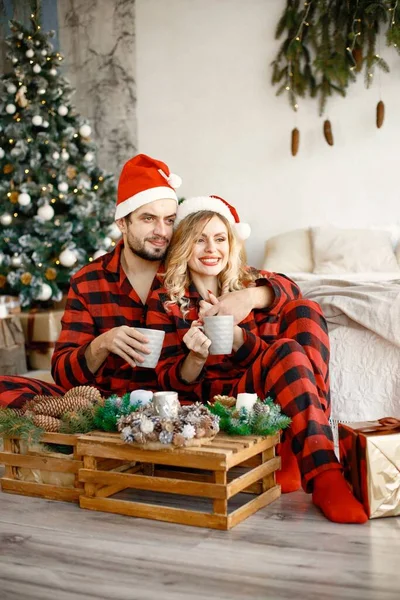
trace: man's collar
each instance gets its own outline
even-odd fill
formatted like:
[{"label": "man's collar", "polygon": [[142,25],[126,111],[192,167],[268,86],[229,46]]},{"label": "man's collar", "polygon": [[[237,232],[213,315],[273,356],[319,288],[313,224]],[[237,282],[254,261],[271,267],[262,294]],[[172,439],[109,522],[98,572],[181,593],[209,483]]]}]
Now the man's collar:
[{"label": "man's collar", "polygon": [[123,239],[121,239],[117,244],[112,252],[107,253],[104,258],[104,262],[103,263],[104,269],[112,273],[118,274],[120,271],[120,266],[121,256],[122,250],[124,246]]}]

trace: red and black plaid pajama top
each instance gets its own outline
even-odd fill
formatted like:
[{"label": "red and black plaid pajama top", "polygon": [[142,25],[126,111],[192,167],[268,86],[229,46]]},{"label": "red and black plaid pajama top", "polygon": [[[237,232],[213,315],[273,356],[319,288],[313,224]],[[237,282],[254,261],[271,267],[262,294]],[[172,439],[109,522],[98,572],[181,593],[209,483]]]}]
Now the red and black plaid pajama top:
[{"label": "red and black plaid pajama top", "polygon": [[[115,393],[120,395],[135,389],[157,389],[157,379],[154,369],[133,368],[120,357],[111,353],[94,375],[87,367],[85,356],[86,349],[93,339],[112,328],[124,325],[142,328],[145,324],[147,305],[143,304],[127,278],[121,266],[120,261],[123,242],[121,241],[112,252],[108,253],[79,270],[71,279],[65,312],[62,318],[62,330],[52,358],[52,373],[55,384],[43,382],[34,379],[21,377],[0,377],[0,406],[18,407],[37,394],[58,395],[75,386],[84,385],[92,385],[99,389],[105,396]],[[159,278],[155,276],[149,295],[161,285]]]},{"label": "red and black plaid pajama top", "polygon": [[205,402],[218,393],[236,396],[238,392],[256,392],[261,399],[270,396],[281,405],[283,412],[292,418],[292,424],[283,434],[298,460],[304,489],[311,491],[311,480],[323,470],[340,467],[335,455],[332,432],[329,424],[330,406],[329,377],[329,341],[326,323],[319,305],[302,297],[296,284],[283,275],[265,272],[260,272],[266,284],[271,286],[275,295],[274,301],[268,309],[254,310],[240,325],[244,333],[244,343],[237,351],[229,355],[209,356],[201,373],[196,381],[188,383],[180,377],[180,368],[189,351],[182,339],[194,320],[198,319],[200,296],[193,283],[185,295],[190,301],[189,311],[184,320],[178,305],[165,306],[168,296],[163,289],[156,290],[150,298],[146,326],[165,330],[166,334],[162,353],[156,369],[160,387],[166,390],[177,390],[182,402],[198,400]]}]

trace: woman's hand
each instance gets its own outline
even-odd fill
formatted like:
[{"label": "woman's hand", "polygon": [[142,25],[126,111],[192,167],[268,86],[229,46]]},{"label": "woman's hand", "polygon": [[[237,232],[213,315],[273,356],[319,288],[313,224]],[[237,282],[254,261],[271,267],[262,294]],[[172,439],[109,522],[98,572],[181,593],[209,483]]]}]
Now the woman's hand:
[{"label": "woman's hand", "polygon": [[191,327],[188,331],[183,338],[183,341],[190,351],[193,356],[205,362],[209,354],[209,348],[212,342],[206,336],[200,328],[201,326],[201,321],[197,320],[192,323]]}]

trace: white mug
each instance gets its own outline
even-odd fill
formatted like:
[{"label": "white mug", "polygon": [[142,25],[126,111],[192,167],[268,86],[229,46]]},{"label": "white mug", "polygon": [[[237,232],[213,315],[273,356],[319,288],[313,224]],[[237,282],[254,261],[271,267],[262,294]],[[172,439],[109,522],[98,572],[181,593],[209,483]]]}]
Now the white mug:
[{"label": "white mug", "polygon": [[144,362],[137,362],[137,367],[151,368],[155,368],[158,362],[161,352],[165,335],[165,332],[160,330],[143,328],[135,328],[135,330],[147,337],[149,341],[146,345],[150,351],[150,354],[141,353],[138,349],[137,352],[144,358]]},{"label": "white mug", "polygon": [[210,355],[218,355],[229,354],[232,352],[233,340],[233,331],[234,323],[232,315],[216,315],[203,318],[204,326],[203,326],[205,335],[212,341],[209,351]]}]

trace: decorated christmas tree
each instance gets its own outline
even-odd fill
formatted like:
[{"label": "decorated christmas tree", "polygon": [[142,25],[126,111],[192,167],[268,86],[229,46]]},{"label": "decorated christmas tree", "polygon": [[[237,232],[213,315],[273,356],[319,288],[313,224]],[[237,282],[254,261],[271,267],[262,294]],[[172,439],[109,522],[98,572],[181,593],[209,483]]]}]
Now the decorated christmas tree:
[{"label": "decorated christmas tree", "polygon": [[115,182],[113,176],[105,173],[96,163],[96,148],[91,138],[91,127],[76,111],[70,100],[73,91],[68,82],[60,73],[63,57],[55,51],[52,42],[53,32],[45,33],[41,31],[38,9],[33,9],[30,27],[26,28],[20,22],[10,21],[11,35],[7,38],[8,56],[13,70],[0,78],[0,294],[19,295],[22,307],[40,306],[46,307],[59,300],[67,289],[71,275],[81,267],[112,248],[120,234],[113,220],[115,200]]}]

